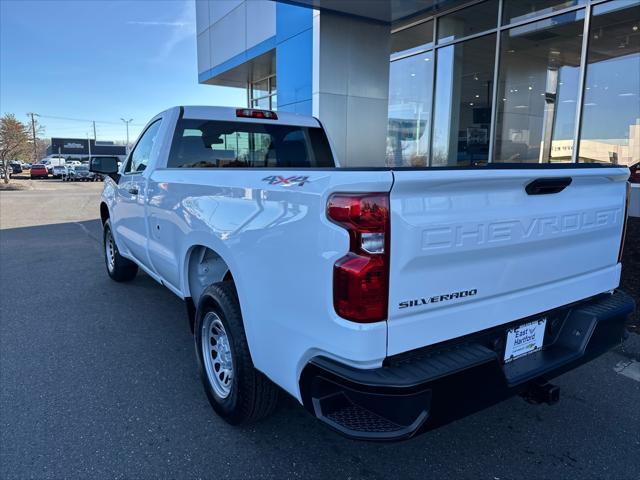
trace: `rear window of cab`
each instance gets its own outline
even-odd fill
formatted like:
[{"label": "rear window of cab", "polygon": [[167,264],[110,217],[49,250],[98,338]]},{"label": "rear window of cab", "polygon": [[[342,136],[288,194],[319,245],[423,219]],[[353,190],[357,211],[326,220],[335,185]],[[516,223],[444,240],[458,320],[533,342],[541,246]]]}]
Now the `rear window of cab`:
[{"label": "rear window of cab", "polygon": [[298,168],[331,167],[335,166],[327,138],[323,130],[318,127],[307,127],[276,124],[190,119],[180,119],[177,125],[167,165],[168,168]]}]

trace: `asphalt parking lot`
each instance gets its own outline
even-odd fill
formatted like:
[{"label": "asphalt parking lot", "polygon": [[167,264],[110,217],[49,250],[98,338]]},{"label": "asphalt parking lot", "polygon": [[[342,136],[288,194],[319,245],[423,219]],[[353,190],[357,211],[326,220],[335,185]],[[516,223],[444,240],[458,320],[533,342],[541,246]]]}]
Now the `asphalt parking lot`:
[{"label": "asphalt parking lot", "polygon": [[294,401],[284,395],[276,415],[252,427],[234,428],[217,418],[209,406],[198,379],[193,343],[181,300],[142,273],[130,284],[115,284],[104,272],[98,205],[101,183],[68,184],[50,180],[33,183],[33,190],[0,192],[0,282],[2,295],[0,317],[0,478],[276,478],[477,478],[498,479],[521,478],[640,478],[640,378],[634,372],[640,360],[640,336],[633,334],[623,346],[554,381],[561,387],[561,402],[554,406],[532,406],[517,398],[403,443],[379,444],[349,441],[326,429]]}]

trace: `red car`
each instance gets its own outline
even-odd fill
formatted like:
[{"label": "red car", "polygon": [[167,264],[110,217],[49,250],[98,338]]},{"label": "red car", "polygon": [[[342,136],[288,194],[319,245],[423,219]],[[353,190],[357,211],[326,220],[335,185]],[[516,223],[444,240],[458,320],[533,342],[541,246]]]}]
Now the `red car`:
[{"label": "red car", "polygon": [[32,166],[30,170],[30,177],[31,179],[40,178],[48,178],[48,171],[45,165],[41,164],[32,165]]},{"label": "red car", "polygon": [[630,171],[630,175],[629,180],[632,183],[640,183],[640,162],[633,164],[629,167]]}]

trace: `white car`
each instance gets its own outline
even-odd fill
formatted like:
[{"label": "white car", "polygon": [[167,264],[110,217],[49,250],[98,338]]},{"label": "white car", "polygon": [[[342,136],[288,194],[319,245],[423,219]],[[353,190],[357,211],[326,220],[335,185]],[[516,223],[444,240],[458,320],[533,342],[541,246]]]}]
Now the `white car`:
[{"label": "white car", "polygon": [[49,173],[49,174],[53,174],[53,168],[56,166],[63,166],[67,163],[64,157],[51,156],[44,159],[39,163],[45,164]]},{"label": "white car", "polygon": [[353,438],[388,440],[405,438],[520,392],[534,402],[555,403],[559,390],[547,381],[619,344],[635,302],[618,289],[629,170],[615,165],[571,164],[497,164],[467,168],[340,168],[320,123],[315,118],[261,110],[206,107],[175,107],[152,118],[119,172],[114,159],[94,160],[91,170],[106,175],[100,208],[104,232],[104,253],[108,276],[117,281],[133,280],[139,267],[186,302],[205,391],[215,411],[233,425],[264,417],[274,410],[281,387],[331,428]]},{"label": "white car", "polygon": [[66,166],[64,165],[56,165],[52,167],[51,172],[54,178],[59,178],[63,179],[67,176],[68,170]]}]

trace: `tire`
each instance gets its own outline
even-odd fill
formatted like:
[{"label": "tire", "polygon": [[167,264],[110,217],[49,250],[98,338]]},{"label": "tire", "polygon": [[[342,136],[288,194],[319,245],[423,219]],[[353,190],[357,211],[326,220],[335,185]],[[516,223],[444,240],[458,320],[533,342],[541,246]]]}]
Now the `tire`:
[{"label": "tire", "polygon": [[103,249],[105,253],[105,263],[108,274],[111,278],[117,282],[124,282],[132,280],[136,275],[138,271],[138,266],[130,260],[125,258],[120,255],[113,237],[110,222],[108,219],[103,226]]},{"label": "tire", "polygon": [[[210,403],[217,414],[230,424],[235,425],[251,423],[266,417],[274,411],[278,403],[279,389],[263,374],[254,368],[244,330],[240,307],[235,286],[232,282],[219,282],[208,287],[202,294],[196,312],[194,336],[199,369],[206,394]],[[231,362],[231,379],[226,383],[228,391],[224,391],[225,382],[221,380],[217,383],[210,378],[211,372],[217,371],[225,378],[225,370],[221,365],[219,370],[215,370],[215,362],[228,364],[229,357]],[[211,332],[221,333],[220,324],[224,337],[220,342],[211,340]],[[219,353],[214,356],[212,345],[217,347]],[[205,355],[209,359],[205,365]],[[230,348],[225,348],[226,343]]]}]

